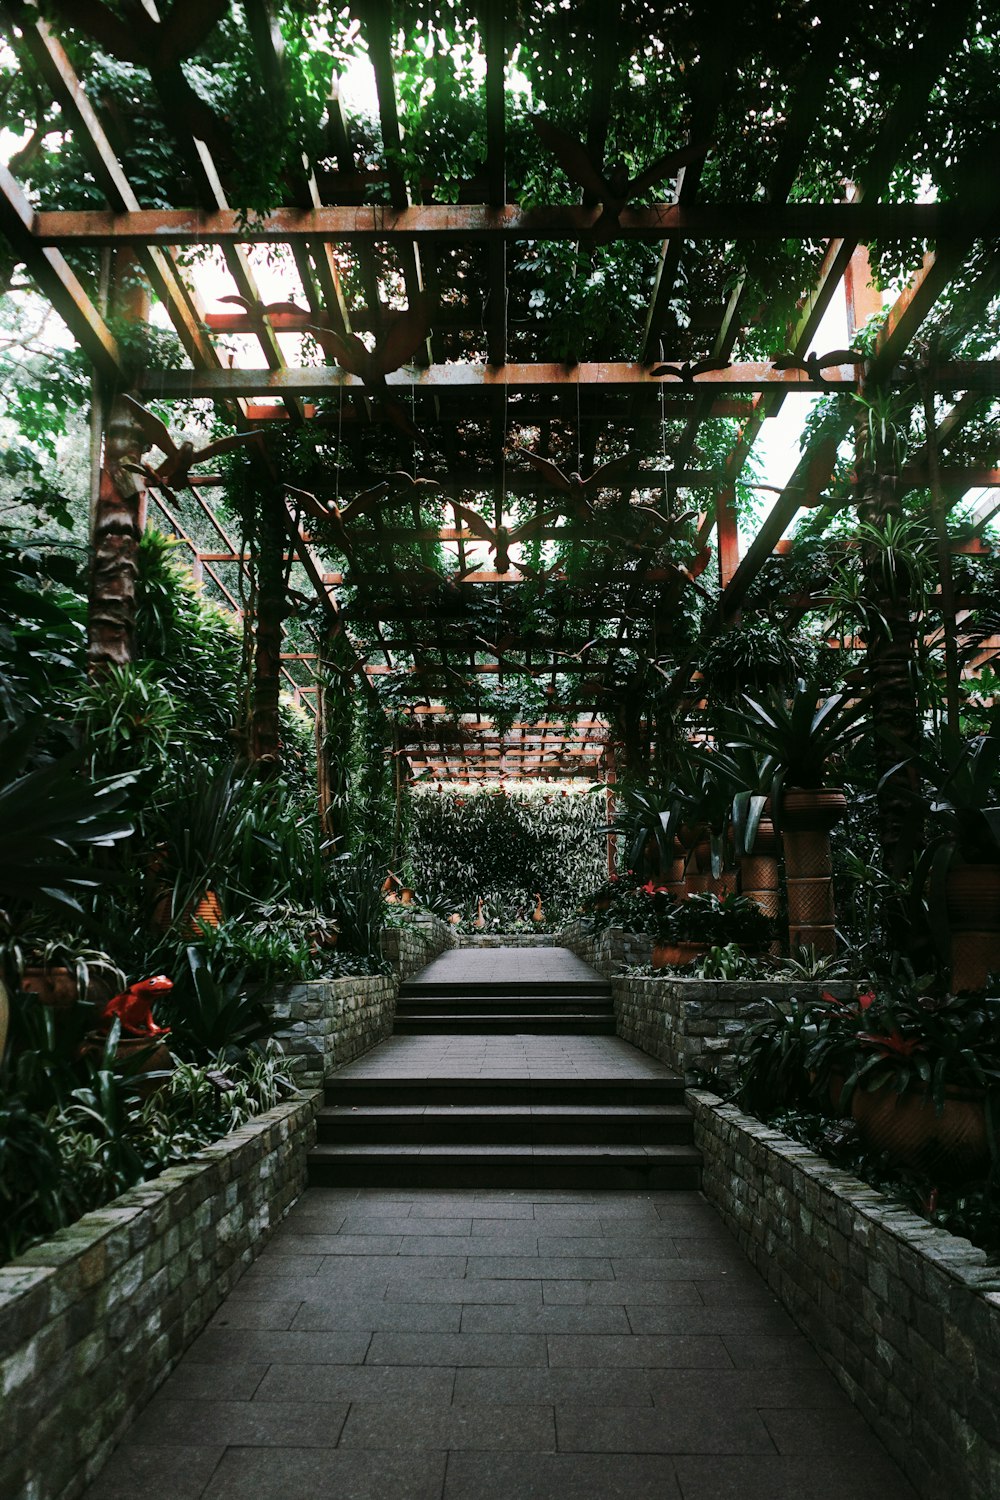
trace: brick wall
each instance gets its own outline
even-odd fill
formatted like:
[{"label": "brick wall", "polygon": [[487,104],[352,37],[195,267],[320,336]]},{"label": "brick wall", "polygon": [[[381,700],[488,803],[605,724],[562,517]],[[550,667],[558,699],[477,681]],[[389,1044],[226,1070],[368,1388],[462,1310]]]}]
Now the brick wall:
[{"label": "brick wall", "polygon": [[302,1088],[319,1088],[336,1068],[367,1051],[392,1034],[399,980],[393,975],[374,975],[294,983],[276,988],[269,1003],[275,1017],[283,1023],[276,1039],[293,1064],[295,1082]]},{"label": "brick wall", "polygon": [[718,981],[672,978],[616,978],[612,983],[618,1035],[688,1076],[696,1069],[714,1072],[727,1079],[733,1073],[736,1049],[746,1028],[766,1014],[765,997],[784,1005],[794,997],[802,1001],[817,999],[824,990],[840,998],[850,998],[856,987],[844,982],[813,983],[765,981]]},{"label": "brick wall", "polygon": [[704,1155],[703,1192],[717,1205],[732,1232],[914,1485],[927,1500],[996,1500],[1000,1487],[1000,1266],[965,1240],[933,1226],[776,1131],[699,1091],[687,1093],[696,1117],[695,1142]]},{"label": "brick wall", "polygon": [[265,1114],[152,1181],[131,1190],[0,1269],[0,1495],[16,1500],[73,1500],[95,1476],[127,1428],[240,1277],[305,1185],[306,1152],[313,1139],[319,1095],[293,1100]]}]

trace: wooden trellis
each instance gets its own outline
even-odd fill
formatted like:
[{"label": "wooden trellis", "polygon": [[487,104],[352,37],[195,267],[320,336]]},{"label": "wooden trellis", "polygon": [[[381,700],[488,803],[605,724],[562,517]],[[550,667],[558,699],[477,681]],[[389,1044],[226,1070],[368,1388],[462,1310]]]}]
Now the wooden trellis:
[{"label": "wooden trellis", "polygon": [[[319,517],[289,490],[276,513],[285,551],[322,603],[327,626],[355,642],[360,682],[412,678],[409,725],[398,748],[413,774],[473,781],[496,776],[597,776],[605,770],[612,699],[631,661],[671,655],[674,621],[686,608],[710,549],[723,594],[706,632],[726,628],[802,503],[818,505],[835,466],[836,432],[811,441],[744,552],[736,525],[735,490],[763,424],[791,393],[855,391],[860,381],[911,382],[900,362],[941,297],[979,254],[984,270],[964,299],[965,316],[980,317],[1000,289],[999,258],[980,255],[1000,234],[1000,194],[918,204],[890,200],[892,176],[962,33],[968,7],[934,6],[906,61],[906,84],[870,128],[866,163],[841,202],[805,202],[795,190],[815,106],[844,41],[835,17],[826,17],[788,87],[781,142],[761,181],[731,201],[704,201],[700,160],[679,168],[661,202],[610,211],[588,190],[580,203],[529,206],[509,201],[504,69],[519,38],[514,6],[485,0],[476,8],[484,67],[484,163],[454,202],[412,201],[402,169],[392,5],[370,2],[355,7],[377,87],[382,156],[375,166],[360,160],[351,123],[334,97],[327,120],[332,154],[324,166],[289,157],[284,203],[253,217],[233,209],[201,107],[196,123],[188,94],[171,94],[167,71],[150,66],[150,95],[191,168],[190,201],[163,208],[141,203],[60,33],[88,23],[78,4],[47,5],[48,22],[23,3],[0,10],[10,45],[42,78],[86,160],[102,202],[72,212],[32,201],[7,169],[0,168],[0,228],[91,359],[103,385],[106,414],[126,384],[144,401],[211,397],[239,431],[272,432],[276,424],[385,443],[411,423],[421,432],[421,477],[435,481],[434,492],[390,492],[387,505],[342,525],[334,511],[339,491],[316,489]],[[630,359],[559,364],[525,353],[526,336],[509,311],[524,302],[531,278],[516,256],[535,241],[585,243],[596,231],[606,244],[655,243],[660,250]],[[825,248],[787,341],[799,364],[736,357],[755,313],[745,276],[722,301],[685,291],[686,256],[745,241],[750,259],[786,239],[817,241]],[[71,266],[77,254],[109,250],[121,267],[138,267],[169,316],[192,368],[131,372],[106,317]],[[935,244],[891,310],[865,364],[808,359],[821,319],[835,295],[845,296],[850,333],[873,310],[865,245],[888,238]],[[375,382],[337,363],[292,361],[287,336],[318,328],[335,337],[384,332],[392,323],[385,290],[390,269],[399,277],[397,304],[428,308],[427,327],[407,362]],[[979,468],[948,463],[948,449],[1000,393],[996,361],[939,360],[926,377],[948,404],[936,430],[946,497],[999,483],[991,454]],[[618,61],[617,3],[586,5],[595,61],[585,105],[590,157],[604,159]],[[549,455],[562,460],[572,439],[583,474],[627,451],[635,461],[586,507],[549,487],[515,452],[555,435]],[[496,731],[489,714],[447,708],[434,697],[459,680],[473,696],[478,685],[535,684],[546,696],[545,716]],[[218,246],[244,311],[204,308],[177,252],[190,244]],[[302,285],[305,307],[264,310],[247,247],[282,246]],[[243,555],[214,512],[210,478],[194,490],[221,543],[214,552],[188,541],[195,561],[234,606]],[[726,103],[726,67],[708,60],[690,106],[690,139],[709,140]],[[247,25],[264,77],[281,79],[281,39],[265,0],[247,0]],[[722,465],[704,463],[705,424],[725,415],[741,424]],[[309,652],[287,654],[278,666],[302,702],[314,695],[316,675]],[[261,351],[256,368],[230,367],[220,339],[247,334]],[[280,494],[298,478],[271,465],[265,447],[256,458]],[[902,483],[928,485],[927,453],[912,455]],[[182,537],[169,492],[153,488],[152,501]],[[535,553],[503,538],[534,519]],[[683,509],[697,513],[692,528],[672,539],[664,528]],[[361,298],[344,293],[343,254],[356,264]],[[398,436],[398,470],[412,465],[412,439]],[[462,509],[481,516],[494,542],[470,525]],[[996,511],[984,504],[973,521],[979,531]]]}]

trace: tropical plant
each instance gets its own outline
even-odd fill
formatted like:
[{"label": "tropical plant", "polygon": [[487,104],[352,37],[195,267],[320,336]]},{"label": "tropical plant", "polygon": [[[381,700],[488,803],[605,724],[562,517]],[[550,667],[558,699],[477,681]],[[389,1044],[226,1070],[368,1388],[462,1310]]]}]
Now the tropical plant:
[{"label": "tropical plant", "polygon": [[186,967],[160,1011],[171,1030],[171,1045],[190,1060],[203,1061],[210,1057],[223,1056],[227,1062],[238,1061],[251,1045],[274,1035],[279,1025],[266,1006],[262,988],[250,986],[243,973],[214,973],[204,953],[193,943],[186,949]]},{"label": "tropical plant", "polygon": [[772,804],[777,812],[785,785],[810,789],[823,788],[832,769],[867,729],[868,703],[843,692],[825,696],[818,684],[800,679],[790,702],[775,694],[762,703],[745,696],[742,705],[723,710],[719,716],[719,735],[732,747],[744,747],[763,755],[762,778],[770,780]]},{"label": "tropical plant", "polygon": [[749,1026],[740,1039],[736,1050],[737,1082],[734,1098],[741,1107],[763,1119],[777,1108],[815,1108],[814,1085],[809,1076],[811,1054],[815,1044],[818,1030],[817,1009],[825,1013],[814,1001],[801,1002],[793,996],[785,1005],[768,998],[762,999],[767,1015]]},{"label": "tropical plant", "polygon": [[83,915],[80,896],[115,878],[114,872],[91,861],[85,863],[79,856],[96,850],[109,849],[131,834],[134,826],[122,811],[134,779],[130,774],[90,780],[82,772],[83,754],[76,752],[28,769],[45,722],[36,718],[0,736],[0,826],[4,830],[0,850],[0,896],[16,907],[41,903]]},{"label": "tropical plant", "polygon": [[756,979],[761,977],[761,960],[747,953],[736,943],[712,946],[684,970],[689,977],[707,980],[732,981],[740,979]]},{"label": "tropical plant", "polygon": [[615,815],[612,822],[598,831],[602,834],[612,834],[622,839],[622,855],[618,866],[640,878],[661,878],[674,861],[674,846],[681,819],[682,799],[678,788],[667,785],[659,787],[636,785],[625,782],[614,787]]},{"label": "tropical plant", "polygon": [[743,948],[764,948],[774,935],[774,924],[749,897],[731,894],[721,898],[710,892],[696,892],[673,902],[663,910],[655,931],[656,940],[666,943],[691,942],[720,948],[735,944]]}]

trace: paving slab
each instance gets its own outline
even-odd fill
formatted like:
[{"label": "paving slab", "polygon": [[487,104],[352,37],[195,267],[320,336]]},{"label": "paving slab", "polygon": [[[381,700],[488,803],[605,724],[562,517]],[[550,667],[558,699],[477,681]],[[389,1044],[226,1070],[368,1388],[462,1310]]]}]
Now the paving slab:
[{"label": "paving slab", "polygon": [[[911,1488],[699,1193],[371,1190],[310,1189],[151,1403],[89,1492],[93,1500],[485,1500],[802,1500],[914,1500]],[[304,1241],[313,1241],[323,1254],[299,1254]]]},{"label": "paving slab", "polygon": [[[603,1190],[585,1187],[312,1187],[307,1191],[145,1410],[88,1493],[87,1500],[780,1500],[914,1500],[914,1492],[728,1233],[712,1206],[696,1191]],[[637,1098],[661,1095],[672,1070],[613,1035],[415,1034],[395,1036],[339,1071],[337,1078],[362,1082],[464,1080],[488,1104],[492,1079],[551,1084],[561,1103],[582,1080],[606,1080]],[[594,982],[601,977],[564,948],[466,949],[442,955],[415,978],[422,983],[460,985]],[[406,1170],[450,1148],[420,1141],[421,1090],[408,1087],[401,1130]],[[497,1150],[533,1149],[474,1146],[485,1165]],[[573,1147],[539,1146],[552,1161]]]}]

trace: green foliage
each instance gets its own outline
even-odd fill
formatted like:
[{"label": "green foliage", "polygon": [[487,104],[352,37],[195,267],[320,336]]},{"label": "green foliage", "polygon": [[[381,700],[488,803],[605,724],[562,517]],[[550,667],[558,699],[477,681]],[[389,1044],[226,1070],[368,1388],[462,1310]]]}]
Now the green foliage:
[{"label": "green foliage", "polygon": [[251,1045],[272,1036],[279,1026],[265,1003],[261,986],[250,987],[244,969],[230,969],[221,950],[214,955],[218,961],[213,966],[196,944],[187,948],[186,971],[180,971],[173,990],[158,1011],[171,1027],[171,1045],[190,1060],[219,1055],[227,1062],[238,1061]]},{"label": "green foliage", "polygon": [[467,790],[416,788],[412,794],[412,821],[407,858],[417,896],[443,894],[458,912],[482,897],[500,924],[530,917],[538,892],[548,919],[574,912],[585,894],[597,883],[606,862],[600,834],[604,808],[600,798],[542,783],[534,787]]}]

